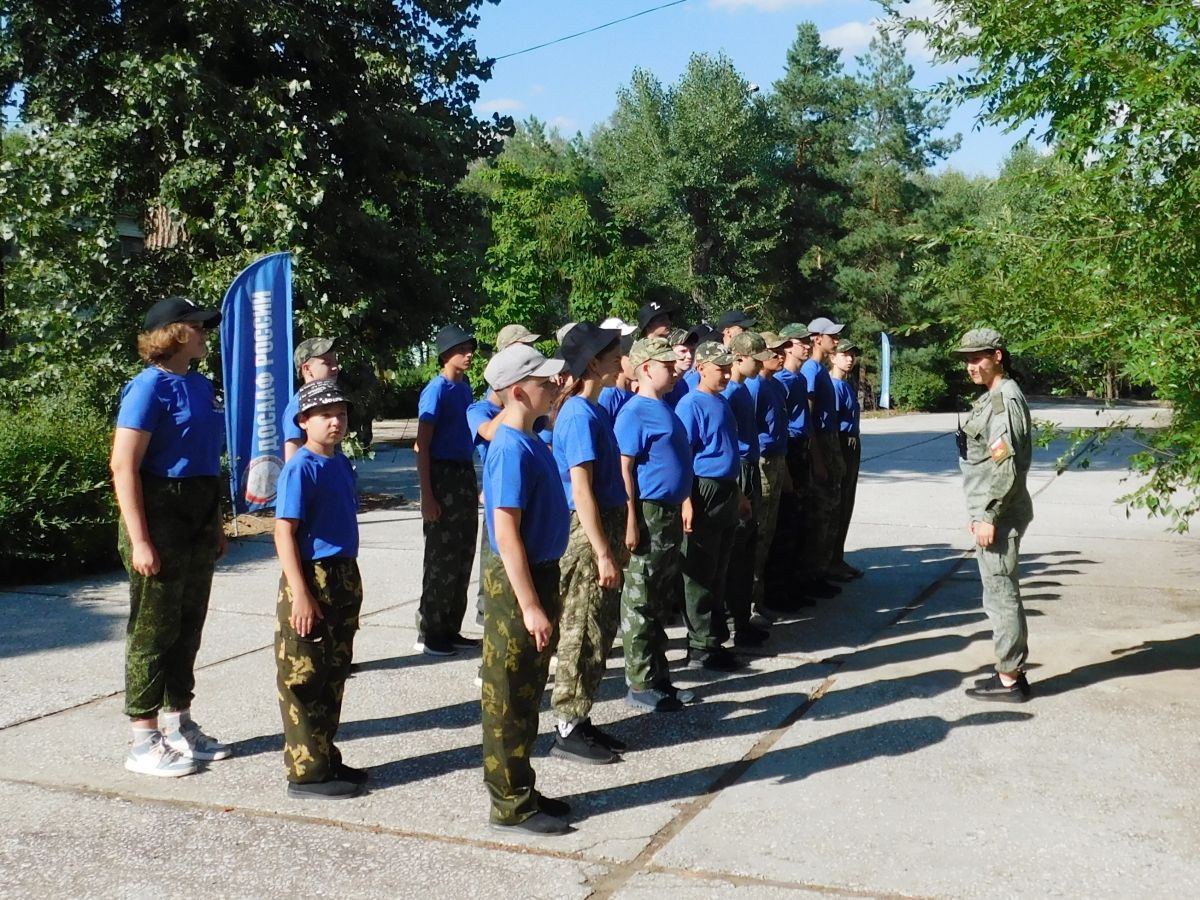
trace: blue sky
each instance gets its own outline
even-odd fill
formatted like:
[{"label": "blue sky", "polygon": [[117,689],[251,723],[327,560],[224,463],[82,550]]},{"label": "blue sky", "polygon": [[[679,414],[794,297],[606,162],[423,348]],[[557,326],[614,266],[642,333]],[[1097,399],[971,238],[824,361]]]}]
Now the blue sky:
[{"label": "blue sky", "polygon": [[[520,120],[532,114],[571,135],[578,129],[586,133],[613,112],[617,87],[627,83],[635,66],[653,72],[664,84],[678,81],[692,52],[725,52],[748,80],[767,89],[783,75],[787,50],[801,21],[815,21],[827,45],[843,48],[843,62],[852,72],[855,57],[865,51],[881,9],[873,0],[691,0],[569,41],[496,63],[492,80],[483,84],[477,112],[499,111]],[[660,5],[663,0],[504,0],[499,5],[483,4],[476,40],[481,56],[497,57]],[[946,131],[962,133],[962,146],[947,165],[968,174],[995,174],[1020,134],[1006,134],[995,128],[977,129],[974,107],[957,108]],[[932,86],[946,74],[930,65],[922,45],[909,41],[909,55],[918,88]],[[928,5],[927,0],[914,0],[913,8]]]}]

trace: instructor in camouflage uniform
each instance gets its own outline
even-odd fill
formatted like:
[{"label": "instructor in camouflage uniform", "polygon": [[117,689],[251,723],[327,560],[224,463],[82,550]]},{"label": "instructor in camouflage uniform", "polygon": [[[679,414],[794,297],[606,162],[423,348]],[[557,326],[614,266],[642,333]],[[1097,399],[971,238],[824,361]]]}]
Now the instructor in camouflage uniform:
[{"label": "instructor in camouflage uniform", "polygon": [[970,519],[968,529],[975,541],[982,584],[982,603],[993,629],[994,648],[997,660],[995,674],[979,680],[965,692],[973,698],[987,701],[1024,702],[1031,694],[1023,669],[1028,654],[1026,617],[1019,591],[1019,541],[1033,517],[1032,502],[1025,483],[1031,460],[1031,420],[1028,406],[1020,387],[1008,376],[1009,354],[999,333],[990,327],[967,331],[955,352],[963,356],[970,380],[988,389],[975,403],[959,434],[960,461]]}]

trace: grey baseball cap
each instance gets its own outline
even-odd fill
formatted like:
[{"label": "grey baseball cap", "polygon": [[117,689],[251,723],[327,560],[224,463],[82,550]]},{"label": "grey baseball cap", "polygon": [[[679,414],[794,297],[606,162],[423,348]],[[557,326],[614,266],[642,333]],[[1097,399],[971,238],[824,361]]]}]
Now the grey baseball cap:
[{"label": "grey baseball cap", "polygon": [[844,324],[838,324],[825,317],[819,317],[809,322],[808,327],[809,333],[815,335],[835,335],[841,332],[844,328]]},{"label": "grey baseball cap", "polygon": [[484,376],[489,385],[497,391],[507,388],[528,377],[549,377],[559,374],[567,364],[563,359],[548,359],[533,347],[524,343],[515,343],[496,353],[485,369]]},{"label": "grey baseball cap", "polygon": [[998,331],[992,328],[985,327],[970,330],[963,335],[958,347],[951,352],[963,354],[1005,349],[1004,339]]}]

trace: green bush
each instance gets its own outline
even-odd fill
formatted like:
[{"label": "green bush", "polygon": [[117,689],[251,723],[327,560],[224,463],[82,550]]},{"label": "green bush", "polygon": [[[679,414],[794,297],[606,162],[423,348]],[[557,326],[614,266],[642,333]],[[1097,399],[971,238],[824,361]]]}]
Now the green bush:
[{"label": "green bush", "polygon": [[944,405],[948,394],[945,378],[939,371],[926,367],[915,361],[905,361],[899,363],[893,370],[891,380],[891,396],[893,408],[918,411],[929,411],[937,409]]},{"label": "green bush", "polygon": [[74,397],[55,397],[19,410],[0,410],[0,553],[0,578],[26,580],[52,573],[56,575],[116,563],[116,506],[112,491],[108,462],[111,445],[112,423],[103,415]]}]

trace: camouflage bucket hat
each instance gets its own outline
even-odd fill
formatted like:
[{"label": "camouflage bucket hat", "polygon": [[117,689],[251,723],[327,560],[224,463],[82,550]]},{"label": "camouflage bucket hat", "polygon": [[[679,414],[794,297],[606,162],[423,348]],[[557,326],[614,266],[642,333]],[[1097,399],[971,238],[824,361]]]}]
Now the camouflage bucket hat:
[{"label": "camouflage bucket hat", "polygon": [[636,368],[649,361],[655,360],[667,363],[674,363],[678,358],[672,346],[666,339],[658,337],[640,339],[634,343],[629,353],[631,364]]},{"label": "camouflage bucket hat", "polygon": [[965,333],[960,341],[960,345],[951,352],[955,353],[964,354],[1006,349],[1003,338],[999,332],[992,328],[985,327],[971,330]]},{"label": "camouflage bucket hat", "polygon": [[728,366],[732,364],[734,359],[733,354],[721,344],[714,341],[708,341],[698,346],[695,352],[695,365],[714,364],[720,366]]},{"label": "camouflage bucket hat", "polygon": [[773,354],[767,347],[762,335],[756,332],[745,331],[734,337],[731,342],[731,352],[738,356],[749,357],[762,361],[772,358]]}]

